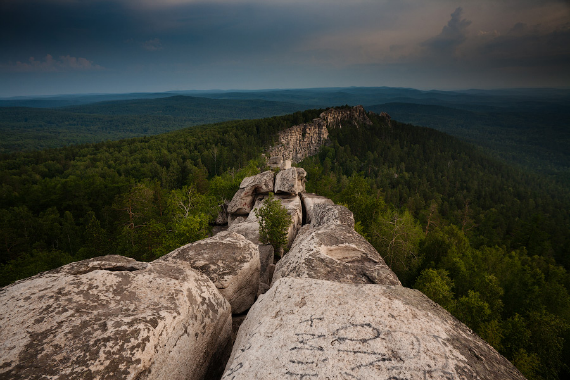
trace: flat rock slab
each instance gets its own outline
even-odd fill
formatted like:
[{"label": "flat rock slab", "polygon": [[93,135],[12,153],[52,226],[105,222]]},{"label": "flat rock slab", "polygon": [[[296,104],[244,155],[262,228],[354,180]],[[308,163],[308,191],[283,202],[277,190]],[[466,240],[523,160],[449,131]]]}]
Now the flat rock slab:
[{"label": "flat rock slab", "polygon": [[195,271],[188,265],[173,265],[165,263],[142,263],[119,256],[106,256],[70,264],[17,282],[0,290],[0,378],[11,379],[202,379],[206,374],[211,358],[219,354],[219,348],[227,345],[231,338],[231,317],[230,306],[207,277]]},{"label": "flat rock slab", "polygon": [[260,261],[258,247],[242,235],[231,231],[224,231],[210,238],[204,239],[181,247],[155,261],[175,264],[180,262],[187,263],[193,268],[206,275],[215,285],[220,292],[230,303],[233,314],[238,314],[248,309],[254,302],[258,292],[260,271]]},{"label": "flat rock slab", "polygon": [[328,198],[311,193],[304,193],[303,191],[300,195],[303,205],[305,212],[305,219],[304,224],[310,224],[313,219],[313,213],[314,215],[313,209],[316,204],[323,204],[331,206],[334,205],[334,202]]},{"label": "flat rock slab", "polygon": [[280,171],[277,175],[275,179],[275,184],[274,191],[276,194],[280,193],[284,193],[292,195],[297,195],[305,190],[305,179],[307,174],[305,170],[301,168],[292,167],[288,169]]},{"label": "flat rock slab", "polygon": [[343,284],[310,279],[283,278],[261,297],[250,310],[238,333],[231,356],[222,380],[249,379],[405,379],[412,380],[443,379],[525,379],[518,370],[507,360],[460,322],[417,290],[391,286]]},{"label": "flat rock slab", "polygon": [[370,243],[350,227],[346,225],[333,224],[315,228],[304,226],[294,243],[291,249],[277,264],[273,278],[273,282],[283,277],[311,278],[346,283],[393,285],[402,285],[397,277],[385,263],[379,254]]}]

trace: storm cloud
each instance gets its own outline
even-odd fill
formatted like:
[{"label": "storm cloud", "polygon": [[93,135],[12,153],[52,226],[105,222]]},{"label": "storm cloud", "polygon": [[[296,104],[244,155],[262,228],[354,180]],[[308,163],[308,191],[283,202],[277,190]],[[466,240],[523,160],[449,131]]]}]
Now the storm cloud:
[{"label": "storm cloud", "polygon": [[345,86],[397,86],[423,88],[440,88],[558,86],[570,86],[570,8],[567,2],[555,0],[544,1],[514,0],[469,2],[465,0],[361,0],[354,2],[335,0],[316,0],[309,2],[297,0],[232,0],[201,1],[195,0],[5,0],[0,3],[0,96],[23,95],[37,93],[157,91],[178,89],[312,87]]}]

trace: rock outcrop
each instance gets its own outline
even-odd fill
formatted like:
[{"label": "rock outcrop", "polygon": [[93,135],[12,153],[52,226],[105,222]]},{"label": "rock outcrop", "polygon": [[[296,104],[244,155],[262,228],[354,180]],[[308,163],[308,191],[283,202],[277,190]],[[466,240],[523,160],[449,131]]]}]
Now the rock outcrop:
[{"label": "rock outcrop", "polygon": [[250,308],[257,296],[260,276],[260,260],[258,247],[239,233],[225,231],[214,236],[179,248],[155,261],[154,263],[163,262],[175,265],[185,262],[208,277],[214,284],[219,291],[230,303],[233,314],[239,314]]},{"label": "rock outcrop", "polygon": [[70,264],[15,283],[0,290],[0,379],[38,379],[42,378],[89,379],[198,379],[206,377],[212,357],[218,361],[210,368],[210,374],[221,373],[224,362],[221,358],[231,339],[231,317],[230,306],[207,277],[183,263],[170,264],[165,262],[143,263],[119,256],[106,256]]},{"label": "rock outcrop", "polygon": [[314,119],[312,123],[297,125],[279,132],[278,139],[278,144],[269,149],[269,165],[285,168],[283,165],[287,160],[297,163],[310,156],[317,154],[322,146],[328,142],[329,128],[341,128],[343,122],[371,125],[372,123],[366,114],[366,112],[362,106],[347,108],[339,108],[329,109],[320,114],[319,118]]},{"label": "rock outcrop", "polygon": [[525,379],[515,367],[469,329],[419,291],[396,286],[341,284],[329,281],[310,279],[282,278],[252,307],[240,328],[223,380],[252,379],[408,379],[412,380],[437,379]]},{"label": "rock outcrop", "polygon": [[313,209],[316,204],[334,205],[333,201],[325,197],[310,193],[301,193],[300,195],[303,203],[304,215],[304,224],[311,224],[313,217]]},{"label": "rock outcrop", "polygon": [[277,175],[275,181],[274,192],[277,194],[283,193],[291,195],[297,195],[305,190],[305,183],[307,174],[305,170],[301,168],[292,167],[288,169],[280,171]]},{"label": "rock outcrop", "polygon": [[[347,283],[395,285],[401,285],[397,277],[390,269],[376,250],[360,235],[353,229],[353,225],[340,223],[347,220],[354,222],[352,215],[349,210],[342,206],[331,206],[320,204],[315,208],[324,210],[320,213],[327,218],[315,217],[314,223],[317,227],[309,226],[303,227],[303,231],[299,233],[290,251],[277,263],[272,283],[283,277],[312,278]],[[337,215],[338,219],[332,219],[333,215]],[[323,224],[315,224],[319,222]]]},{"label": "rock outcrop", "polygon": [[247,177],[243,179],[240,185],[240,189],[236,193],[227,207],[227,212],[236,215],[248,215],[251,211],[255,201],[256,195],[267,194],[270,192],[274,191],[274,180],[275,174],[271,171],[266,171],[255,176]]}]

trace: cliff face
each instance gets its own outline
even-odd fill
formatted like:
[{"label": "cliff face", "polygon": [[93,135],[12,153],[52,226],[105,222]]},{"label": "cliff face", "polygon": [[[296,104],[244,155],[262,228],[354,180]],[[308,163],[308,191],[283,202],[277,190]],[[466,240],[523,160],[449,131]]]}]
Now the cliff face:
[{"label": "cliff face", "polygon": [[327,143],[329,134],[329,128],[341,128],[343,122],[371,125],[372,123],[366,114],[366,112],[362,106],[356,106],[348,109],[329,109],[320,114],[319,118],[314,119],[312,123],[297,125],[282,131],[279,133],[278,144],[269,150],[269,157],[280,157],[283,161],[288,160],[297,163],[310,156],[317,154],[320,148]]}]

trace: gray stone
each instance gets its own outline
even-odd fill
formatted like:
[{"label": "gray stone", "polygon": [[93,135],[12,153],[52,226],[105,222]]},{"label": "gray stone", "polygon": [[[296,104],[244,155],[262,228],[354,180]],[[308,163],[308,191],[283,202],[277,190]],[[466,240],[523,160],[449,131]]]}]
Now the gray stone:
[{"label": "gray stone", "polygon": [[254,302],[258,292],[260,268],[259,250],[257,246],[241,235],[230,231],[224,231],[212,237],[195,242],[179,248],[155,261],[156,262],[177,263],[181,262],[190,264],[192,268],[196,269],[210,278],[220,292],[230,303],[233,314],[238,314],[248,309]]},{"label": "gray stone", "polygon": [[311,193],[302,192],[300,195],[303,204],[305,217],[304,224],[310,224],[313,218],[313,213],[314,213],[313,209],[316,204],[334,205],[334,202],[328,198]]},{"label": "gray stone", "polygon": [[401,285],[397,277],[385,263],[383,259],[370,243],[350,227],[342,224],[330,224],[317,228],[305,226],[298,236],[290,250],[277,264],[273,278],[273,283],[283,277],[313,278],[344,283],[395,285]]},{"label": "gray stone", "polygon": [[271,171],[266,171],[257,175],[244,178],[240,185],[240,189],[235,194],[228,206],[228,213],[236,215],[248,215],[251,211],[254,205],[256,197],[261,194],[267,194],[274,190],[275,174]]},{"label": "gray stone", "polygon": [[221,226],[229,224],[228,223],[228,208],[229,202],[222,203],[224,204],[219,205],[219,209],[218,214],[215,220],[215,225]]},{"label": "gray stone", "polygon": [[235,194],[228,206],[228,213],[236,215],[248,215],[252,208],[255,200],[254,188],[249,188],[245,189],[241,187]]},{"label": "gray stone", "polygon": [[275,181],[275,186],[274,190],[275,194],[284,193],[292,195],[296,195],[301,192],[305,191],[305,178],[307,173],[304,169],[292,167],[288,169],[280,171],[277,175]]},{"label": "gray stone", "polygon": [[241,235],[256,245],[262,244],[259,239],[260,238],[259,231],[259,223],[256,221],[251,222],[246,220],[238,223],[233,223],[228,229],[228,231],[236,233]]},{"label": "gray stone", "polygon": [[282,278],[266,294],[262,295],[250,310],[238,333],[223,380],[254,379],[405,379],[414,380],[437,379],[479,379],[500,380],[511,379],[524,380],[522,374],[505,358],[450,314],[418,291],[400,287],[373,285],[342,284],[312,279]]},{"label": "gray stone", "polygon": [[311,219],[311,225],[314,227],[318,227],[329,224],[341,224],[354,228],[355,223],[353,213],[347,208],[340,205],[333,205],[333,206],[323,203],[313,205],[313,213]]},{"label": "gray stone", "polygon": [[269,149],[270,160],[268,165],[275,167],[286,168],[283,164],[283,160],[290,160],[294,163],[298,163],[308,156],[312,156],[318,153],[321,147],[329,143],[329,130],[332,128],[341,128],[343,123],[360,124],[371,125],[372,123],[362,106],[357,106],[347,109],[331,108],[320,114],[319,118],[314,119],[311,123],[297,125],[279,132],[277,144]]},{"label": "gray stone", "polygon": [[231,227],[231,225],[238,223],[244,222],[248,216],[249,215],[244,215],[228,214],[228,227]]},{"label": "gray stone", "polygon": [[227,347],[231,337],[231,317],[230,306],[207,277],[183,263],[173,265],[162,262],[142,263],[119,256],[106,256],[74,263],[19,281],[0,290],[0,378],[7,379],[187,379],[200,379],[206,376],[209,364],[211,372],[224,363],[218,362],[211,365],[211,358],[224,358],[219,349]]},{"label": "gray stone", "polygon": [[253,189],[253,194],[267,194],[273,191],[274,185],[275,175],[273,171],[269,170],[261,173],[254,176],[244,178],[240,184],[240,188],[249,189]]},{"label": "gray stone", "polygon": [[260,254],[260,284],[267,284],[268,287],[271,283],[273,272],[270,267],[274,262],[274,250],[271,245],[267,244],[268,245],[260,245],[258,246]]}]

